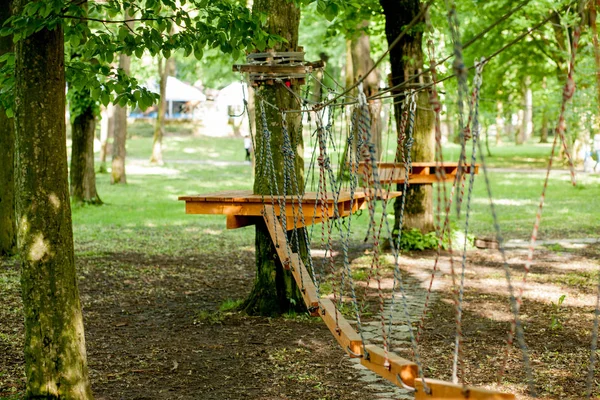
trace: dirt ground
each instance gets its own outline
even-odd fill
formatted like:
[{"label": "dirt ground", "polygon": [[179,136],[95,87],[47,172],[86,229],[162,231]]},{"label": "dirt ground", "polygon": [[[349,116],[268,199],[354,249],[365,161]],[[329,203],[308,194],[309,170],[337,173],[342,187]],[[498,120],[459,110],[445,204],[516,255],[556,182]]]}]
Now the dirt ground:
[{"label": "dirt ground", "polygon": [[[95,399],[299,399],[374,399],[383,397],[360,379],[360,375],[340,349],[323,323],[303,316],[272,318],[249,317],[230,311],[216,312],[228,300],[244,298],[250,290],[254,275],[253,253],[249,252],[229,255],[225,252],[208,257],[151,257],[135,253],[112,253],[78,258],[90,373]],[[576,246],[553,245],[538,251],[525,294],[522,315],[535,386],[541,398],[580,399],[585,394],[591,331],[600,263],[600,244]],[[511,321],[502,258],[496,250],[471,250],[467,261],[463,330],[465,338],[462,356],[466,383],[495,387],[513,392],[525,400],[527,381],[518,346],[510,347],[507,370],[501,386],[495,386],[498,368],[504,355],[506,333]],[[22,348],[23,327],[18,285],[18,267],[14,261],[4,261],[0,267],[0,398],[16,398],[24,390]],[[433,289],[434,295],[419,347],[427,377],[450,379],[456,323],[450,275],[449,256],[445,253]],[[419,284],[416,290],[426,294],[435,253],[413,253],[402,256],[403,273]],[[506,254],[516,283],[526,258],[526,250],[516,248]],[[600,374],[596,372],[594,384],[595,395],[599,395]],[[383,283],[392,279],[392,269],[384,270]],[[367,291],[374,304],[377,292],[372,288]],[[361,269],[359,252],[353,267]]]}]

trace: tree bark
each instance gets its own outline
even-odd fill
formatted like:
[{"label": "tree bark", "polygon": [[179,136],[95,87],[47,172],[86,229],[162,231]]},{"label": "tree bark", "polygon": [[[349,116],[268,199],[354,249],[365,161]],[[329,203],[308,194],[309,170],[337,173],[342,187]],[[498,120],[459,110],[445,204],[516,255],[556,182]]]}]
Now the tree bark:
[{"label": "tree bark", "polygon": [[160,94],[160,98],[158,106],[157,117],[155,124],[153,139],[152,156],[151,154],[150,162],[156,164],[163,164],[162,149],[162,142],[164,135],[166,104],[166,89],[168,76],[170,76],[174,73],[175,67],[175,58],[170,58],[165,60],[159,57],[158,60],[158,68],[160,79],[159,86]]},{"label": "tree bark", "polygon": [[[0,169],[0,257],[5,256],[11,256],[15,254],[17,249],[16,244],[15,196],[14,177],[15,172],[14,165],[15,135],[14,132],[14,119],[8,118],[4,109],[0,108],[0,160],[2,160],[2,166]],[[12,0],[0,3],[0,25],[4,23],[11,15]],[[12,36],[0,37],[0,55],[13,51]]]},{"label": "tree bark", "polygon": [[[22,269],[21,283],[25,324],[25,349],[26,399],[92,399],[87,368],[84,333],[75,266],[68,182],[65,119],[64,39],[62,28],[59,24],[53,31],[43,29],[15,44],[15,126],[16,148],[16,207],[18,226],[18,248]],[[15,1],[16,10],[21,11],[29,0]]]},{"label": "tree bark", "polygon": [[[113,149],[111,180],[111,184],[127,184],[125,166],[127,130],[127,106],[122,106],[116,105],[114,111],[114,126]],[[130,57],[122,53],[119,58],[119,68],[123,69],[125,73],[129,74],[130,68]]]},{"label": "tree bark", "polygon": [[[363,30],[359,36],[351,40],[350,44],[351,48],[352,70],[354,79],[353,83],[365,75],[373,67],[374,63],[371,57],[370,46],[370,38]],[[382,134],[383,128],[381,122],[381,112],[382,104],[381,100],[369,100],[369,109],[371,121],[371,140],[374,145],[376,162],[381,159],[382,145]],[[379,85],[380,77],[378,71],[374,70],[363,80],[363,91],[368,98],[376,94],[379,90]],[[368,21],[363,21],[358,28],[362,29],[368,26]]]},{"label": "tree bark", "polygon": [[[251,315],[276,315],[292,310],[306,310],[300,292],[290,272],[283,268],[277,256],[275,248],[265,224],[260,222],[256,227],[256,256],[257,274],[252,291],[242,307]],[[276,181],[279,192],[274,194],[282,193],[284,186],[284,174],[283,135],[280,112],[268,106],[264,106],[267,124],[271,134],[270,146],[273,155],[272,160],[276,175],[274,179],[267,167],[267,160],[259,156],[266,145],[263,134],[256,133],[256,155],[254,193],[269,196],[274,187],[272,180]],[[267,28],[270,33],[283,36],[288,42],[282,45],[275,51],[297,51],[300,10],[293,2],[274,0],[254,0],[253,13],[265,12],[268,16]],[[263,120],[262,115],[261,98],[283,110],[298,108],[297,102],[280,82],[275,84],[259,86],[255,93],[256,123],[261,133]],[[295,152],[295,172],[299,190],[303,190],[303,144],[300,115],[295,113],[287,115],[287,125],[292,147]],[[304,235],[300,230],[297,235],[302,239],[294,251],[299,253],[306,263],[306,245],[303,240]],[[298,87],[291,84],[291,89],[297,91]],[[287,194],[292,194],[291,187]]]},{"label": "tree bark", "polygon": [[[390,57],[392,77],[391,82],[392,86],[401,85],[423,69],[422,30],[413,28],[405,34],[398,44],[390,50]],[[423,90],[418,93],[415,127],[413,133],[414,143],[412,153],[412,162],[434,161],[434,116],[428,101],[429,97],[428,91]],[[429,232],[434,230],[433,220],[432,185],[410,185],[406,195],[406,203],[404,215],[404,228],[416,228],[424,232]],[[420,11],[421,5],[420,0],[379,0],[384,11],[386,22],[385,28],[388,45],[392,43],[402,31],[403,27],[412,21]],[[395,213],[395,233],[399,231],[400,219],[401,199],[397,198],[394,205]],[[396,127],[400,135],[401,105],[401,98],[396,97],[395,102]],[[417,83],[413,80],[408,87],[426,83],[422,75]],[[400,88],[391,92],[396,96],[400,96],[406,88]],[[398,185],[398,190],[403,190],[403,185]]]},{"label": "tree bark", "polygon": [[[70,191],[72,201],[77,204],[90,204],[99,205],[103,203],[97,194],[94,161],[94,143],[96,122],[93,104],[89,104],[79,115],[75,115],[71,124],[72,146],[70,176]],[[94,102],[88,97],[92,95],[87,91],[74,97],[86,102]]]},{"label": "tree bark", "polygon": [[[91,93],[89,89],[78,89],[69,83],[71,94],[70,98],[71,116],[72,120],[71,125],[72,146],[70,176],[70,191],[72,201],[77,204],[93,204],[98,205],[102,203],[97,193],[96,186],[94,159],[94,145],[96,117],[96,102],[91,97]],[[87,12],[87,1],[83,1],[80,6]],[[70,57],[77,58],[81,56],[74,51]]]}]

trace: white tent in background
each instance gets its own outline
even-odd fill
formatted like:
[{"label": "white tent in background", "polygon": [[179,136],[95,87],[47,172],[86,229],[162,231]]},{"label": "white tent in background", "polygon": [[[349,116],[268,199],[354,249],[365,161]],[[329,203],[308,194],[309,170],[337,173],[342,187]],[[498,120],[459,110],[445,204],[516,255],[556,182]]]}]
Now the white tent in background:
[{"label": "white tent in background", "polygon": [[218,94],[216,99],[217,105],[221,108],[243,106],[243,102],[244,98],[248,99],[248,89],[246,84],[238,81],[236,81],[227,86],[220,90]]},{"label": "white tent in background", "polygon": [[[178,79],[172,76],[168,76],[167,79],[166,91],[167,111],[167,118],[172,118],[175,116],[174,107],[174,103],[192,103],[192,115],[193,113],[193,108],[201,102],[205,102],[207,99],[201,90]],[[153,92],[159,93],[159,89],[157,81],[150,85]]]}]

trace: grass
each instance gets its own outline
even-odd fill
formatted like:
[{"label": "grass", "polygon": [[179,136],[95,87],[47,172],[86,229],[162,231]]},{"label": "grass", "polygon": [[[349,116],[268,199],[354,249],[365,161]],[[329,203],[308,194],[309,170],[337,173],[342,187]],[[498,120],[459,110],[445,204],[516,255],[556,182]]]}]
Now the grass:
[{"label": "grass", "polygon": [[[253,229],[226,230],[223,216],[207,216],[185,215],[183,202],[176,200],[181,195],[239,189],[251,189],[253,178],[250,164],[244,162],[243,142],[238,138],[221,138],[187,135],[165,137],[164,166],[151,166],[147,161],[151,151],[151,137],[134,137],[128,141],[127,185],[109,185],[109,174],[98,174],[97,179],[98,191],[105,205],[98,207],[78,207],[73,210],[74,232],[79,254],[90,255],[115,251],[138,252],[167,255],[214,249],[224,245],[253,247]],[[557,172],[551,175],[539,238],[597,237],[600,223],[600,211],[596,205],[600,186],[600,175],[579,175],[579,186],[571,187],[568,174]],[[537,172],[493,172],[489,174],[495,207],[505,239],[529,237],[537,210],[545,174]],[[494,236],[494,226],[483,173],[476,177],[470,213],[469,233],[479,236]],[[516,167],[541,165],[549,145],[505,146],[493,148],[495,166],[512,166]],[[353,220],[353,239],[362,241],[367,231],[368,213],[364,212]],[[448,160],[458,154],[458,146],[448,145],[446,149]],[[455,227],[463,229],[465,212],[459,218],[453,217]],[[317,244],[320,236],[320,227],[311,228]],[[393,222],[393,215],[388,215],[388,220]]]}]

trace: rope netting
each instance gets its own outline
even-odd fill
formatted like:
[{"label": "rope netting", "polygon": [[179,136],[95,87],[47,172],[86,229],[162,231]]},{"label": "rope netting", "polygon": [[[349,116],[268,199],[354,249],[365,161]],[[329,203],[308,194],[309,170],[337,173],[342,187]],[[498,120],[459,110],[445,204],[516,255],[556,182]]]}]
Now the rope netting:
[{"label": "rope netting", "polygon": [[[372,136],[372,120],[368,102],[375,99],[385,99],[380,94],[367,98],[363,92],[362,79],[353,87],[358,89],[356,96],[333,79],[334,87],[329,87],[313,73],[309,80],[319,87],[320,95],[317,100],[307,91],[301,95],[284,83],[285,77],[276,79],[275,84],[283,88],[299,105],[298,109],[281,109],[263,98],[259,98],[261,138],[252,142],[259,150],[261,174],[268,176],[263,202],[279,208],[283,232],[292,231],[286,238],[289,255],[304,240],[309,251],[307,268],[321,298],[323,294],[322,284],[327,283],[336,308],[341,311],[349,302],[356,327],[362,341],[362,357],[369,358],[367,337],[364,330],[365,313],[372,301],[377,309],[386,366],[393,346],[393,330],[398,314],[393,311],[399,304],[402,309],[403,324],[408,330],[413,358],[426,391],[425,369],[420,352],[422,335],[427,319],[434,283],[444,256],[449,264],[456,329],[452,358],[452,381],[465,385],[465,368],[462,352],[464,337],[463,323],[469,236],[475,174],[478,160],[481,167],[507,287],[507,295],[512,317],[505,355],[498,370],[498,380],[503,378],[510,349],[516,340],[520,350],[530,395],[536,396],[533,373],[520,315],[527,277],[530,271],[551,169],[559,139],[568,162],[573,185],[575,181],[574,167],[566,136],[565,106],[575,93],[574,69],[580,33],[579,27],[573,30],[570,64],[550,158],[521,283],[514,286],[482,146],[479,107],[483,70],[491,57],[482,57],[472,69],[465,66],[455,3],[448,0],[446,4],[448,12],[447,17],[453,45],[453,76],[457,78],[456,108],[460,150],[456,174],[449,189],[444,165],[441,122],[442,103],[438,90],[439,83],[433,47],[430,42],[429,67],[432,82],[391,96],[390,113],[395,100],[401,102],[396,145],[394,168],[403,168],[404,177],[399,215],[399,230],[390,227],[387,209],[392,185],[382,183],[378,158]],[[436,207],[434,226],[437,238],[437,248],[422,310],[417,318],[411,316],[400,248],[406,199],[412,167],[411,153],[419,92],[428,89],[430,109],[434,116],[435,144]],[[338,205],[343,194],[349,194],[349,210],[355,210],[358,193],[366,198],[367,232],[365,238],[369,258],[367,280],[360,296],[354,276],[351,253],[355,240],[353,231],[357,225],[353,221],[358,213],[351,211],[343,220]],[[312,133],[313,148],[305,179],[306,188],[301,186],[297,178],[297,149],[293,148],[288,126],[288,116],[295,113],[304,114]],[[281,151],[283,155],[283,188],[278,187],[278,169],[273,163],[272,138],[264,107],[273,107],[280,117],[283,140]],[[320,268],[314,263],[310,248],[316,244],[314,228],[298,230],[296,226],[306,227],[309,211],[313,220],[321,221],[320,244],[323,254]],[[452,245],[451,210],[454,204],[458,220],[465,202],[463,241],[460,251]],[[600,284],[592,335],[592,343],[588,381],[588,399],[591,395],[600,310]],[[316,187],[316,200],[313,210],[304,210],[302,206],[305,191],[309,186]],[[392,290],[384,289],[383,280],[390,263],[393,268]],[[389,248],[393,261],[382,257],[382,238],[389,238]],[[469,94],[468,74],[473,68],[472,89]],[[295,198],[291,203],[291,220],[286,213],[291,196]],[[460,269],[455,259],[457,249],[460,253]],[[511,15],[524,6],[524,2],[510,11]],[[466,145],[470,139],[470,161]],[[336,247],[340,249],[341,257],[336,256]],[[293,221],[293,227],[286,226],[289,220]],[[444,246],[448,246],[448,253],[443,253]]]}]

